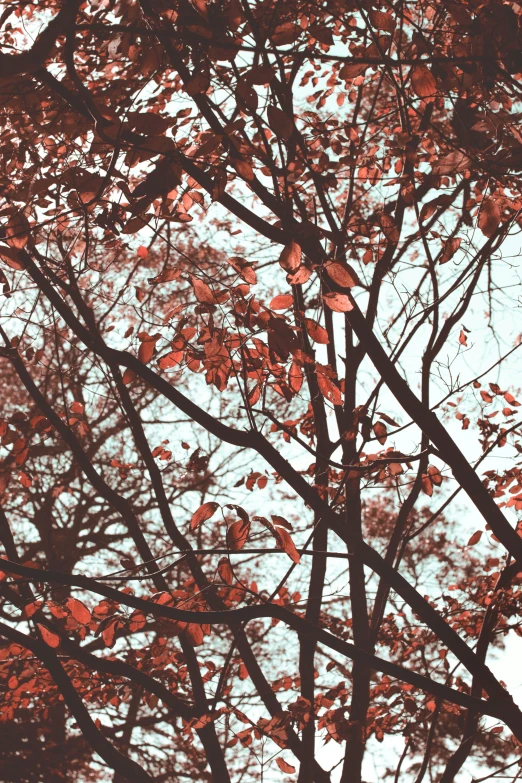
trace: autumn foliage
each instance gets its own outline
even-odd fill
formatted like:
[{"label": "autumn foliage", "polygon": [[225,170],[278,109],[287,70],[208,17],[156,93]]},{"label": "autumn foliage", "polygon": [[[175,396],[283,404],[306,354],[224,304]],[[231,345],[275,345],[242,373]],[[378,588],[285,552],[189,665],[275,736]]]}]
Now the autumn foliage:
[{"label": "autumn foliage", "polygon": [[519,778],[522,737],[516,659],[521,654],[522,488],[519,369],[520,239],[522,219],[522,6],[508,0],[324,0],[41,0],[3,5],[0,15],[0,386],[0,780],[9,783],[164,781],[347,783],[484,780],[496,772]]}]

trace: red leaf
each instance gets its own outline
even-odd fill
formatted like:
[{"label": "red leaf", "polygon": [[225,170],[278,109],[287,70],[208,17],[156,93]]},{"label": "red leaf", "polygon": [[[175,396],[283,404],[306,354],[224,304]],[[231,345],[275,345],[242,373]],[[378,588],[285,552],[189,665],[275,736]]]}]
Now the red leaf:
[{"label": "red leaf", "polygon": [[194,292],[196,297],[198,301],[207,304],[214,304],[214,296],[211,290],[208,285],[194,276],[190,276]]},{"label": "red leaf", "polygon": [[424,493],[431,497],[433,494],[433,483],[431,478],[428,474],[423,474],[421,479],[421,483],[422,489]]},{"label": "red leaf", "polygon": [[238,551],[242,549],[247,540],[250,529],[250,523],[246,523],[241,520],[232,524],[228,529],[227,536],[230,548],[233,551]]},{"label": "red leaf", "polygon": [[396,22],[396,18],[394,15],[380,11],[370,10],[369,15],[370,20],[373,27],[392,33],[395,29]]},{"label": "red leaf", "polygon": [[342,264],[338,262],[331,262],[325,267],[329,277],[340,286],[350,288],[360,284],[358,277],[354,270],[347,264]]},{"label": "red leaf", "polygon": [[187,641],[194,646],[198,646],[202,644],[204,637],[203,631],[200,624],[193,623],[189,623],[186,627],[184,631],[184,635]]},{"label": "red leaf", "polygon": [[328,334],[325,328],[320,325],[312,319],[306,318],[304,321],[307,331],[309,335],[313,341],[319,344],[328,344],[329,342]]},{"label": "red leaf", "polygon": [[156,340],[144,340],[140,345],[138,354],[138,358],[143,364],[147,364],[151,359],[154,353],[156,342]]},{"label": "red leaf", "polygon": [[282,294],[273,298],[270,303],[270,308],[274,310],[283,310],[287,309],[292,306],[293,302],[293,296],[290,294]]},{"label": "red leaf", "polygon": [[25,268],[24,264],[19,260],[19,254],[15,247],[7,247],[0,245],[0,258],[7,263],[9,267],[18,271]]},{"label": "red leaf", "polygon": [[196,528],[203,522],[211,518],[219,507],[219,504],[215,502],[207,502],[200,506],[191,518],[190,527],[192,530]]},{"label": "red leaf", "polygon": [[373,426],[373,431],[379,442],[382,446],[386,442],[387,436],[387,428],[385,424],[381,421],[377,421]]},{"label": "red leaf", "polygon": [[10,217],[7,223],[6,234],[7,241],[10,246],[17,249],[23,249],[27,244],[29,237],[29,222],[23,213],[17,212],[16,214]]},{"label": "red leaf", "polygon": [[123,383],[126,385],[130,384],[136,377],[136,373],[132,370],[128,368],[127,368],[124,373],[122,379]]},{"label": "red leaf", "polygon": [[131,616],[129,626],[129,630],[132,632],[136,632],[141,630],[145,626],[146,622],[146,618],[142,611],[136,610]]},{"label": "red leaf", "polygon": [[251,84],[256,85],[268,85],[274,77],[274,71],[272,67],[268,65],[260,65],[255,67],[254,67],[247,72],[245,76],[246,80]]},{"label": "red leaf", "polygon": [[183,351],[173,350],[161,358],[158,363],[159,368],[163,370],[168,369],[179,364],[183,357]]},{"label": "red leaf", "polygon": [[302,252],[300,246],[295,242],[293,241],[283,249],[279,258],[279,262],[282,268],[289,272],[297,270],[301,263]]},{"label": "red leaf", "polygon": [[489,238],[495,233],[501,221],[501,211],[499,205],[493,198],[489,197],[484,200],[481,205],[478,220],[478,226],[484,235]]},{"label": "red leaf", "polygon": [[435,96],[437,91],[437,83],[435,78],[429,69],[426,65],[420,64],[413,68],[411,76],[411,81],[413,92],[419,97],[425,100],[431,98],[432,100]]},{"label": "red leaf", "polygon": [[333,311],[342,313],[347,312],[353,309],[353,307],[348,296],[340,293],[327,293],[323,295],[323,299],[326,305]]},{"label": "red leaf", "polygon": [[114,645],[115,639],[115,635],[117,627],[119,623],[117,618],[110,621],[103,629],[101,633],[102,638],[106,646],[110,648]]},{"label": "red leaf", "polygon": [[449,261],[455,254],[461,244],[461,238],[453,237],[448,239],[444,242],[442,256],[441,254],[440,263],[443,264]]},{"label": "red leaf", "polygon": [[294,773],[296,771],[294,767],[286,762],[283,758],[277,756],[276,761],[276,762],[281,771],[288,774]]},{"label": "red leaf", "polygon": [[220,559],[218,566],[218,572],[220,577],[225,584],[230,585],[234,582],[233,572],[229,560],[225,557]]},{"label": "red leaf", "polygon": [[288,373],[288,384],[290,389],[296,394],[298,393],[302,385],[303,381],[303,372],[300,366],[295,362],[293,362]]},{"label": "red leaf", "polygon": [[468,546],[472,546],[478,543],[480,540],[482,536],[483,531],[479,530],[474,533],[470,538],[467,544]]},{"label": "red leaf", "polygon": [[45,643],[50,647],[56,649],[60,644],[60,639],[59,635],[51,631],[41,624],[37,623],[37,626],[40,632],[42,638]]},{"label": "red leaf", "polygon": [[341,405],[343,401],[340,391],[336,385],[326,376],[321,373],[317,373],[317,380],[319,388],[324,397],[334,405]]},{"label": "red leaf", "polygon": [[289,533],[283,527],[278,527],[273,529],[279,548],[283,550],[290,558],[295,563],[300,564],[300,556]]},{"label": "red leaf", "polygon": [[84,604],[83,602],[75,598],[71,597],[66,600],[66,605],[73,618],[83,625],[88,624],[91,620],[91,614],[88,608]]}]

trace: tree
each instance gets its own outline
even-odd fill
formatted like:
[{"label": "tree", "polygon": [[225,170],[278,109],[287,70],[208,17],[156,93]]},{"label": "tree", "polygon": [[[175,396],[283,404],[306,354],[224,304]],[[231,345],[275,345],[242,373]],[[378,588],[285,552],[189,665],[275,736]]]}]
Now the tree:
[{"label": "tree", "polygon": [[516,3],[289,2],[118,0],[49,2],[7,6],[1,18],[0,90],[2,99],[0,239],[2,407],[0,490],[1,583],[0,714],[9,741],[0,752],[0,777],[7,781],[296,780],[300,783],[360,783],[373,779],[454,781],[485,767],[518,777],[522,720],[512,689],[494,672],[519,638],[522,547],[517,520],[522,504],[516,375],[520,340],[516,330],[522,155],[519,116],[522,76],[520,8]]}]

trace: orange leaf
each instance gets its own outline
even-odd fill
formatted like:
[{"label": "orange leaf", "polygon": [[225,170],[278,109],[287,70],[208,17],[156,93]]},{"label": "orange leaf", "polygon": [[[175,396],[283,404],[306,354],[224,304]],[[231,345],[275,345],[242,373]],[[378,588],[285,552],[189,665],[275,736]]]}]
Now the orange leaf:
[{"label": "orange leaf", "polygon": [[353,309],[353,307],[348,296],[340,293],[327,293],[323,295],[323,299],[326,305],[332,310],[336,312],[347,312]]},{"label": "orange leaf", "polygon": [[434,485],[438,486],[442,485],[443,477],[438,468],[432,465],[428,465],[428,473]]},{"label": "orange leaf", "polygon": [[42,638],[45,643],[50,647],[56,649],[60,644],[60,639],[59,635],[51,631],[41,624],[37,623],[37,626],[40,632]]},{"label": "orange leaf", "polygon": [[207,502],[200,506],[197,510],[193,515],[191,519],[190,527],[192,530],[196,528],[203,522],[211,518],[219,507],[219,504],[215,502]]}]

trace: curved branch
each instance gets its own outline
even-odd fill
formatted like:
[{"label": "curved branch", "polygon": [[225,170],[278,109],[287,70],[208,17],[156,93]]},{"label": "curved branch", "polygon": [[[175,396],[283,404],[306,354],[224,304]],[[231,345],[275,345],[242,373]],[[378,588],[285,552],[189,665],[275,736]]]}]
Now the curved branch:
[{"label": "curved branch", "polygon": [[10,79],[17,76],[33,73],[39,69],[50,55],[59,37],[64,34],[75,18],[81,0],[66,0],[58,13],[37,38],[30,50],[15,54],[6,54],[0,51],[0,79]]},{"label": "curved branch", "polygon": [[145,614],[177,621],[200,624],[233,624],[265,618],[271,618],[281,621],[303,636],[310,636],[320,643],[353,660],[363,661],[367,665],[392,677],[403,680],[426,692],[450,702],[504,720],[502,707],[494,702],[475,698],[374,655],[370,654],[318,627],[301,617],[290,612],[280,605],[270,603],[243,607],[231,610],[198,612],[154,603],[100,584],[94,579],[81,575],[69,575],[45,569],[36,569],[14,563],[8,560],[0,560],[3,571],[21,576],[32,582],[51,583],[76,587],[101,595],[118,603],[141,611]]}]

